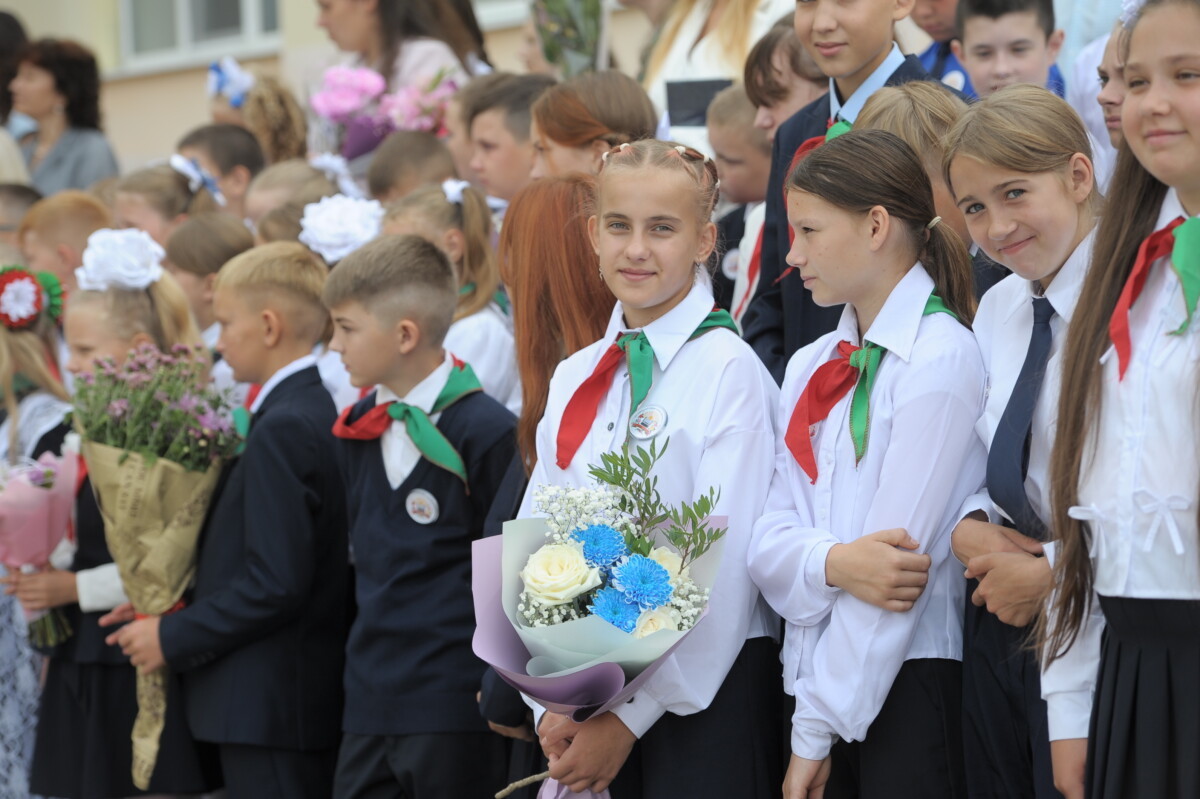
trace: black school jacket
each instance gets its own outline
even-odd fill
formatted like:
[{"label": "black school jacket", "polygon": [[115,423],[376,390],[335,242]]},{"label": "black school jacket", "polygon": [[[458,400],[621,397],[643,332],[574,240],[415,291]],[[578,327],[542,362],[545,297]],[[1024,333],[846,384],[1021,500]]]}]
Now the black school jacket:
[{"label": "black school jacket", "polygon": [[[808,139],[826,134],[831,110],[830,98],[827,92],[783,123],[777,131],[773,147],[771,174],[768,187],[758,288],[742,320],[745,339],[755,350],[778,383],[782,382],[788,360],[799,349],[836,328],[842,310],[841,306],[823,308],[815,304],[794,270],[777,283],[782,272],[787,268],[784,259],[790,248],[784,192],[784,185],[795,151]],[[933,80],[915,57],[910,55],[888,79],[885,85],[892,86],[916,80]]]},{"label": "black school jacket", "polygon": [[338,469],[332,428],[336,409],[314,366],[284,378],[268,395],[254,417],[243,454],[229,466],[202,533],[194,596],[188,608],[162,619],[159,636],[169,666],[182,674],[187,719],[194,736],[200,740],[298,750],[327,748],[338,745],[343,702],[341,690],[349,588],[346,498]]}]

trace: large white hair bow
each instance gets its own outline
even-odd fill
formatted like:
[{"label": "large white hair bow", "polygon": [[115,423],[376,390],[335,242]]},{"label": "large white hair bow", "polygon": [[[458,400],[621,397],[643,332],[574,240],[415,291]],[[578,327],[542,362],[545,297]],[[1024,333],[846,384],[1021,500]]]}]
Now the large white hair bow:
[{"label": "large white hair bow", "polygon": [[162,260],[165,255],[163,248],[144,231],[135,229],[99,229],[89,236],[82,258],[82,266],[75,270],[76,281],[80,289],[87,291],[103,291],[113,288],[143,290],[159,280],[163,274]]},{"label": "large white hair bow", "polygon": [[384,214],[383,206],[375,200],[356,199],[342,195],[336,195],[305,206],[301,222],[300,241],[332,265],[379,235]]}]

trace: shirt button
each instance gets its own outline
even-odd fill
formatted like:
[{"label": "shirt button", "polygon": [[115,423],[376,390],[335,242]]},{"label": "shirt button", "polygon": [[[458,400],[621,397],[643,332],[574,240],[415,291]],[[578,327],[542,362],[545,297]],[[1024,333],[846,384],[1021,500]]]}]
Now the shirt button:
[{"label": "shirt button", "polygon": [[609,424],[608,422],[607,429],[608,431],[612,431],[614,428],[614,423],[610,422]]}]

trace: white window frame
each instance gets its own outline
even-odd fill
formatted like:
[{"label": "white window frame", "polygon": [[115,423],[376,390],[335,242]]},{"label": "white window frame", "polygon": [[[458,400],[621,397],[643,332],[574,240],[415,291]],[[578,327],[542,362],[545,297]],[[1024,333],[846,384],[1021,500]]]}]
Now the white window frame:
[{"label": "white window frame", "polygon": [[529,0],[474,0],[474,8],[477,20],[481,29],[486,32],[520,27],[531,14],[531,5]]},{"label": "white window frame", "polygon": [[158,0],[165,3],[173,3],[175,8],[175,40],[178,44],[174,48],[150,53],[138,53],[134,51],[133,0],[119,0],[118,12],[120,65],[105,77],[121,77],[188,69],[204,66],[227,55],[240,59],[251,59],[278,55],[282,46],[281,30],[266,32],[261,29],[263,0],[240,0],[243,26],[239,34],[201,42],[193,41],[192,22],[188,0]]}]

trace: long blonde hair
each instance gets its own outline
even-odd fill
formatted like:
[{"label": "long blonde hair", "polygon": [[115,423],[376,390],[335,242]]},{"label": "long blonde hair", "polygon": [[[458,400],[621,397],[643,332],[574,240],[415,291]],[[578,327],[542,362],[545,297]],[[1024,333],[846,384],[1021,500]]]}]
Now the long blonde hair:
[{"label": "long blonde hair", "polygon": [[13,464],[19,457],[19,397],[16,379],[19,375],[32,383],[35,388],[66,402],[71,399],[58,376],[54,348],[54,318],[44,310],[32,326],[22,329],[12,329],[0,323],[0,390],[3,394],[3,404],[9,420],[8,443],[8,461]]},{"label": "long blonde hair", "polygon": [[[757,8],[757,0],[728,0],[721,12],[709,27],[719,46],[719,50],[724,56],[730,77],[740,77],[751,46],[752,24]],[[685,22],[701,0],[675,0],[660,37],[655,44],[648,59],[643,85],[648,88],[661,72],[667,57]]]}]

